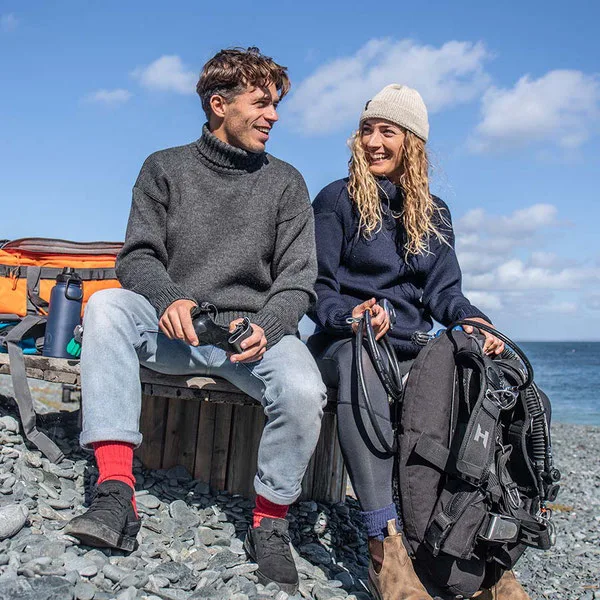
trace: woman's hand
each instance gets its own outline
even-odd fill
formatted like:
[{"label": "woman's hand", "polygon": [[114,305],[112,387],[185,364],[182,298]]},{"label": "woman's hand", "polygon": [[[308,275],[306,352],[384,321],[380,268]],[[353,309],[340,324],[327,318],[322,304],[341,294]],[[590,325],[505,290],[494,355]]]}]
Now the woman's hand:
[{"label": "woman's hand", "polygon": [[[375,298],[372,298],[355,307],[352,312],[352,318],[361,318],[367,309],[371,315],[371,324],[376,335],[376,340],[378,340],[385,335],[390,328],[390,320],[387,311],[377,304]],[[353,323],[352,327],[354,334],[358,329],[360,323]]]},{"label": "woman's hand", "polygon": [[[501,340],[492,334],[482,329],[479,329],[480,333],[484,336],[485,340],[483,348],[483,352],[488,355],[494,354],[498,355],[502,353],[505,345]],[[493,325],[481,318],[478,317],[468,318],[469,321],[478,322],[493,328]],[[468,325],[464,325],[462,326],[466,334],[471,334],[474,328]]]}]

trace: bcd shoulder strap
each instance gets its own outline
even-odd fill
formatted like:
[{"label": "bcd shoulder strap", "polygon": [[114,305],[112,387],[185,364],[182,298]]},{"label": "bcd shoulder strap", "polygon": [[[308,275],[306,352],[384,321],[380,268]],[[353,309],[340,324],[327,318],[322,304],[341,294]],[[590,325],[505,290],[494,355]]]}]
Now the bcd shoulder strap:
[{"label": "bcd shoulder strap", "polygon": [[4,335],[0,337],[0,344],[5,345],[8,349],[13,390],[25,436],[30,441],[52,462],[57,463],[61,461],[64,456],[59,447],[48,437],[37,429],[36,418],[33,401],[28,383],[23,352],[19,344],[23,339],[32,336],[36,337],[41,334],[46,322],[46,317],[30,316],[25,316],[16,326],[12,328]]}]

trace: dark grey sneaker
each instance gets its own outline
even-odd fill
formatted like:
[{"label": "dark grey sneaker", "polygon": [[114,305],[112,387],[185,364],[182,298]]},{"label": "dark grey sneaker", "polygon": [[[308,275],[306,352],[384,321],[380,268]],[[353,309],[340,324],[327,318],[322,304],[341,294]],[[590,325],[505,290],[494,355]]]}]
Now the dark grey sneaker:
[{"label": "dark grey sneaker", "polygon": [[130,486],[123,482],[115,480],[106,480],[97,487],[94,498],[88,510],[81,515],[74,518],[68,523],[63,532],[77,538],[84,544],[91,546],[113,548],[129,551],[135,550],[137,546],[136,536],[141,526],[140,518],[136,517],[132,502],[132,490]]},{"label": "dark grey sneaker", "polygon": [[249,529],[244,543],[244,548],[251,559],[258,564],[259,568],[256,572],[259,582],[264,585],[273,582],[277,583],[281,590],[289,594],[294,594],[298,589],[299,580],[297,570],[291,553],[290,540],[288,533],[289,523],[284,519],[274,519],[263,517],[259,527]]}]

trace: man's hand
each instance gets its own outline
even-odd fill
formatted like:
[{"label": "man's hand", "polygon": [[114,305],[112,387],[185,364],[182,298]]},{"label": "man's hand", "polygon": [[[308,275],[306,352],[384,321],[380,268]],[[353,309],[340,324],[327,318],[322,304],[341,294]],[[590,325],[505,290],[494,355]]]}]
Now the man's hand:
[{"label": "man's hand", "polygon": [[163,314],[159,321],[160,330],[170,339],[179,339],[184,341],[193,346],[197,346],[199,342],[193,327],[190,311],[198,305],[194,301],[185,299],[180,299],[169,305]]},{"label": "man's hand", "polygon": [[[230,362],[255,362],[261,360],[266,350],[267,342],[263,329],[252,322],[252,335],[241,342],[241,346],[244,351],[239,354],[230,354]],[[229,331],[233,332],[236,326],[242,322],[243,318],[239,318],[232,321],[229,325]]]},{"label": "man's hand", "polygon": [[[483,352],[488,355],[494,354],[498,355],[502,353],[505,347],[504,342],[492,334],[479,328],[480,333],[484,336],[485,340],[483,348]],[[493,325],[481,318],[476,317],[466,319],[471,321],[478,322],[493,328]],[[474,328],[472,326],[464,325],[462,326],[466,334],[471,334]]]},{"label": "man's hand", "polygon": [[[352,312],[352,317],[357,318],[361,317],[367,309],[371,314],[371,324],[376,335],[376,340],[378,340],[385,335],[390,328],[390,320],[387,311],[377,304],[375,298],[372,298],[355,307]],[[352,327],[355,334],[358,329],[360,323],[353,323]]]}]

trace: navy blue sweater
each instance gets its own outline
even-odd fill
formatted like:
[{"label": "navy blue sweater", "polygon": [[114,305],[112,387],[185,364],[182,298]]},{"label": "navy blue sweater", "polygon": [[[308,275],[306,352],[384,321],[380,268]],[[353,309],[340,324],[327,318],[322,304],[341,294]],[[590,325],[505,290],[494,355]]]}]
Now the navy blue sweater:
[{"label": "navy blue sweater", "polygon": [[488,317],[469,302],[461,291],[461,273],[454,249],[454,237],[448,207],[439,198],[433,197],[436,204],[442,208],[446,224],[437,219],[436,224],[448,241],[447,245],[434,237],[429,240],[429,253],[410,257],[407,263],[404,257],[405,232],[401,219],[394,218],[390,212],[400,213],[402,206],[402,192],[387,180],[380,181],[383,216],[382,228],[368,240],[358,231],[359,215],[348,194],[346,178],[332,183],[320,191],[313,204],[315,220],[318,267],[318,276],[315,288],[318,300],[310,315],[320,329],[333,335],[345,337],[351,335],[351,325],[345,323],[355,306],[375,296],[378,301],[387,298],[393,305],[398,315],[393,329],[388,335],[392,344],[399,353],[408,357],[416,355],[420,348],[410,340],[415,331],[429,331],[432,326],[432,318],[445,325],[462,318],[481,317],[489,321]]}]

